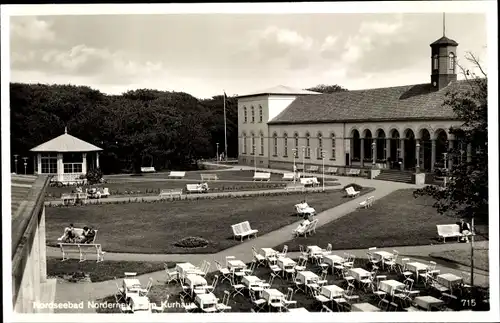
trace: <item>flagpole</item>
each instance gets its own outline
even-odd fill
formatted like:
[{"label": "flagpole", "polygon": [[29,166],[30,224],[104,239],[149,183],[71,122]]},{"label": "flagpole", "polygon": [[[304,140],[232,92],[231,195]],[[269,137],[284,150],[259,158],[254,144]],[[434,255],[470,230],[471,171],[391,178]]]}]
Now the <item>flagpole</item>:
[{"label": "flagpole", "polygon": [[227,162],[227,139],[226,122],[226,98],[225,89],[224,91],[223,99],[224,101],[224,132],[225,146],[224,157]]}]

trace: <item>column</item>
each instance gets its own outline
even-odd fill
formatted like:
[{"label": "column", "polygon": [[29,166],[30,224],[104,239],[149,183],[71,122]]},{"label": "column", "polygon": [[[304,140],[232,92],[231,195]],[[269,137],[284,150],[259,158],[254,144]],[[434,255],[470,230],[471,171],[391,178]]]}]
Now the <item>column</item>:
[{"label": "column", "polygon": [[400,150],[401,166],[401,170],[402,172],[405,168],[405,139],[400,139]]},{"label": "column", "polygon": [[82,153],[82,173],[85,174],[87,173],[87,164],[86,153]]},{"label": "column", "polygon": [[364,167],[364,138],[360,138],[360,163],[361,167]]},{"label": "column", "polygon": [[64,182],[64,168],[63,159],[63,155],[62,153],[58,153],[57,156],[57,175],[58,181]]},{"label": "column", "polygon": [[392,165],[388,160],[392,158],[391,153],[391,139],[387,138],[389,139],[386,139],[386,153],[385,157],[386,161],[386,167],[391,169]]},{"label": "column", "polygon": [[432,144],[431,153],[431,170],[433,173],[434,169],[434,165],[436,161],[436,140],[431,140],[431,146]]},{"label": "column", "polygon": [[468,143],[467,146],[467,161],[469,164],[472,160],[472,147],[471,143]]},{"label": "column", "polygon": [[377,148],[376,139],[373,139],[372,142],[372,166],[375,166],[377,157]]},{"label": "column", "polygon": [[[449,154],[451,155],[448,162],[448,169],[451,170],[453,166],[454,153]],[[451,152],[453,150],[454,146],[454,140],[449,140],[449,151]]]},{"label": "column", "polygon": [[420,171],[420,140],[418,139],[416,139],[416,169],[416,173],[419,173]]},{"label": "column", "polygon": [[96,152],[96,168],[100,168],[99,163],[99,152]]},{"label": "column", "polygon": [[37,160],[37,174],[41,174],[42,173],[41,158],[41,154],[39,153],[38,152],[36,156]]},{"label": "column", "polygon": [[421,149],[421,160],[422,168],[425,172],[425,145],[426,141],[422,140],[420,140],[421,146],[422,144]]}]

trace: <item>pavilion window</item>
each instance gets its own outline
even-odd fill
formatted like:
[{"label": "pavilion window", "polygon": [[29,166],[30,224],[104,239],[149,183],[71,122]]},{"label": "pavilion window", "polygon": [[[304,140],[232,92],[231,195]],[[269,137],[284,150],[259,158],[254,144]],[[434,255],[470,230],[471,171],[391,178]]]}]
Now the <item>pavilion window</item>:
[{"label": "pavilion window", "polygon": [[82,153],[64,153],[63,156],[64,173],[82,173],[83,165],[83,157]]},{"label": "pavilion window", "polygon": [[41,157],[41,173],[44,174],[57,174],[57,154],[53,153],[54,154],[48,153],[46,154],[42,154]]}]

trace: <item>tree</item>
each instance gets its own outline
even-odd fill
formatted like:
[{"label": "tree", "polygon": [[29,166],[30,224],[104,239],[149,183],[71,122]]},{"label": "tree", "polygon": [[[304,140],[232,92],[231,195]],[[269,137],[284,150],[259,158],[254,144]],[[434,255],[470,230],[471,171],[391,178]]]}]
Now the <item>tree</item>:
[{"label": "tree", "polygon": [[323,93],[325,94],[329,94],[337,92],[349,91],[348,90],[338,85],[329,85],[319,84],[314,87],[306,89],[306,90]]}]

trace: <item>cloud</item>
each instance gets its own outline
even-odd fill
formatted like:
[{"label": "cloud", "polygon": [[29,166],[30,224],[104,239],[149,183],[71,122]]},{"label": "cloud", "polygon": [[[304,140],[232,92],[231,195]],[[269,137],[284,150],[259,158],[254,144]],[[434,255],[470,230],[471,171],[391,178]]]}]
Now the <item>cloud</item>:
[{"label": "cloud", "polygon": [[55,32],[51,29],[52,23],[37,17],[33,16],[27,16],[25,17],[15,17],[11,18],[11,25],[10,27],[11,37],[17,37],[33,42],[53,42],[56,38]]}]

